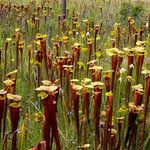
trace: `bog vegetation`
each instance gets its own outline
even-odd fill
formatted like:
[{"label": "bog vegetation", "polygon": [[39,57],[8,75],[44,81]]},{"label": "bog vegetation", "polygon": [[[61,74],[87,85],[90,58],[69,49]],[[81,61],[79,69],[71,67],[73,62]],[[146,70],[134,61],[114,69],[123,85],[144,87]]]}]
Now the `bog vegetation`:
[{"label": "bog vegetation", "polygon": [[135,1],[135,2],[119,0],[93,0],[89,1],[85,0],[59,1],[60,0],[24,1],[1,1],[0,4],[0,104],[0,149],[5,150],[56,150],[73,150],[77,149],[86,150],[100,149],[107,150],[118,150],[123,149],[142,150],[146,150],[150,149],[150,121],[149,117],[150,79],[150,15],[149,13],[150,3],[145,1]]}]

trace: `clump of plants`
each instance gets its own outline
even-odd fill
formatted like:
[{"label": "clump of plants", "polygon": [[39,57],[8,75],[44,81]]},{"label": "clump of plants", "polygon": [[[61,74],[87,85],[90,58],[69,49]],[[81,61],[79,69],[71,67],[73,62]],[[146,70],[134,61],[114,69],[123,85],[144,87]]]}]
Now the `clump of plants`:
[{"label": "clump of plants", "polygon": [[[148,140],[149,142],[149,119],[150,77],[149,63],[146,61],[150,59],[149,50],[148,34],[149,30],[148,25],[142,22],[146,17],[140,18],[145,15],[145,11],[144,6],[135,3],[127,2],[121,4],[116,1],[106,1],[101,2],[97,1],[92,1],[87,4],[85,0],[81,6],[76,4],[82,1],[71,2],[67,2],[67,10],[65,7],[67,1],[63,1],[63,13],[60,1],[44,0],[39,3],[32,1],[25,5],[16,5],[10,2],[6,3],[0,2],[0,33],[2,34],[0,41],[0,71],[0,149],[5,150],[9,149],[18,150],[31,149],[29,150],[78,149],[84,150],[93,149],[97,150],[130,149],[149,149]],[[122,20],[118,20],[117,15],[116,6],[120,11],[121,18],[127,23],[123,25]],[[5,25],[10,24],[7,32]],[[4,32],[7,33],[4,37]]]}]

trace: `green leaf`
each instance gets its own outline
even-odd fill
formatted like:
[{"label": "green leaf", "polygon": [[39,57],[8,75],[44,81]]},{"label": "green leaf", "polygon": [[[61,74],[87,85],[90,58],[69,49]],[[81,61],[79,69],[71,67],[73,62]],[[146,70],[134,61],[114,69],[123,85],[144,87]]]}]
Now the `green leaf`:
[{"label": "green leaf", "polygon": [[26,128],[24,124],[24,122],[21,127],[21,132],[19,138],[20,138],[20,142],[18,143],[20,143],[19,148],[21,150],[25,149],[24,148],[25,136]]}]

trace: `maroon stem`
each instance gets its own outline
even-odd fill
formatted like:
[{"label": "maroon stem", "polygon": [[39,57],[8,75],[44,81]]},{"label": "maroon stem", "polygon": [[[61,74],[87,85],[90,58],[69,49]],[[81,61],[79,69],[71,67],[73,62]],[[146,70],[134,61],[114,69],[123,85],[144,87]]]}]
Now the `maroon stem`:
[{"label": "maroon stem", "polygon": [[130,55],[129,53],[128,58],[128,70],[127,74],[128,76],[132,76],[132,70],[133,70],[130,66],[132,63],[133,65],[134,59],[134,55],[132,54]]},{"label": "maroon stem", "polygon": [[105,82],[106,88],[106,92],[109,92],[111,90],[111,86],[110,77],[105,77]]},{"label": "maroon stem", "polygon": [[121,136],[122,126],[122,122],[118,121],[118,141],[117,145],[116,150],[120,150],[121,144]]},{"label": "maroon stem", "polygon": [[104,140],[103,144],[104,142],[103,149],[103,150],[107,150],[107,146],[108,140],[107,142],[108,138],[107,135],[108,137],[108,128],[109,114],[109,107],[107,105],[106,114],[106,118],[104,132]]},{"label": "maroon stem", "polygon": [[2,123],[3,129],[3,139],[4,139],[6,128],[6,123],[7,109],[7,102],[8,104],[7,100],[7,98],[4,103],[3,117],[3,121],[2,119],[3,123],[2,121],[3,125]]},{"label": "maroon stem", "polygon": [[59,73],[60,81],[60,85],[62,88],[63,80],[63,64],[60,64],[59,67]]},{"label": "maroon stem", "polygon": [[46,142],[44,141],[42,141],[38,144],[37,149],[40,150],[46,150]]},{"label": "maroon stem", "polygon": [[136,117],[137,119],[137,114],[132,112],[132,111],[129,112],[128,121],[128,126],[126,135],[125,140],[125,146],[126,148],[130,148],[131,143],[133,138],[133,133],[134,135],[133,130],[136,124],[135,123]]},{"label": "maroon stem", "polygon": [[129,102],[130,98],[131,84],[131,80],[130,82],[127,78],[126,85],[126,94],[125,105],[128,107]]},{"label": "maroon stem", "polygon": [[92,80],[93,82],[97,81],[101,81],[101,71],[99,71],[93,70],[92,73]]},{"label": "maroon stem", "polygon": [[88,44],[89,56],[88,61],[90,61],[92,56],[92,44]]},{"label": "maroon stem", "polygon": [[[53,108],[55,111],[54,115],[52,116],[51,127],[52,127],[52,134],[55,140],[56,143],[56,148],[57,150],[61,150],[60,138],[59,138],[59,133],[58,133],[58,125],[57,125],[57,120],[56,120],[56,110],[55,110],[55,107],[53,106],[54,108]],[[54,104],[53,104],[54,105]]]},{"label": "maroon stem", "polygon": [[142,26],[140,29],[140,40],[141,42],[143,40],[143,36],[144,30]]},{"label": "maroon stem", "polygon": [[117,80],[120,76],[120,73],[121,65],[123,61],[123,57],[121,55],[120,57],[119,55],[118,60],[117,73],[117,78],[116,76]]},{"label": "maroon stem", "polygon": [[37,60],[39,64],[37,66],[38,70],[36,71],[38,71],[37,76],[37,81],[39,87],[41,80],[41,77],[42,79],[41,74],[42,62],[43,56],[41,51],[37,51]]},{"label": "maroon stem", "polygon": [[79,127],[79,95],[75,92],[77,91],[73,91],[73,101],[74,109],[75,123],[77,131],[78,139],[78,143],[79,141],[79,135],[80,134],[79,130],[80,132]]},{"label": "maroon stem", "polygon": [[[2,49],[0,49],[0,67],[2,63]],[[2,71],[0,74],[0,85],[2,82]]]},{"label": "maroon stem", "polygon": [[94,93],[95,91],[94,96],[94,117],[95,131],[95,148],[96,150],[99,145],[100,143],[100,129],[99,125],[100,121],[100,111],[102,99],[102,89],[99,89],[98,87],[94,89]]},{"label": "maroon stem", "polygon": [[136,67],[136,84],[138,84],[140,79],[142,66],[144,61],[144,54],[138,55],[137,53]]},{"label": "maroon stem", "polygon": [[52,111],[51,108],[52,104],[50,103],[52,103],[50,99],[50,96],[49,96],[45,99],[44,100],[44,114],[45,118],[44,122],[43,131],[44,140],[46,141],[46,150],[50,150],[50,115],[53,115],[51,111]]},{"label": "maroon stem", "polygon": [[12,150],[17,150],[17,129],[20,117],[20,106],[15,107],[11,106],[10,107],[10,117],[11,121],[12,133]]},{"label": "maroon stem", "polygon": [[105,124],[104,139],[104,145],[103,149],[106,150],[107,150],[107,144],[110,143],[111,145],[111,134],[112,122],[113,108],[113,96],[111,95],[112,96],[108,96],[108,104],[106,112],[106,120]]},{"label": "maroon stem", "polygon": [[[112,126],[112,122],[113,110],[113,96],[108,96],[108,100],[109,110],[109,117],[108,121],[109,119],[108,124],[108,129],[111,131]],[[110,135],[108,137],[110,140]],[[112,132],[110,132],[110,133],[111,133]]]},{"label": "maroon stem", "polygon": [[150,31],[150,14],[148,14],[148,31]]},{"label": "maroon stem", "polygon": [[142,132],[141,143],[140,150],[144,149],[143,148],[143,147],[145,136],[146,121],[147,116],[148,112],[148,107],[150,95],[150,74],[147,78],[146,76],[146,90],[145,94],[144,107],[144,114],[143,125]]},{"label": "maroon stem", "polygon": [[89,110],[90,100],[89,102],[90,97],[90,93],[86,91],[84,91],[83,94],[83,100],[85,107],[85,112],[87,121],[89,121]]},{"label": "maroon stem", "polygon": [[112,58],[112,64],[111,64],[113,72],[112,73],[112,77],[111,90],[113,91],[114,86],[115,82],[115,78],[116,72],[118,61],[118,56],[117,55],[113,55]]},{"label": "maroon stem", "polygon": [[78,75],[78,72],[79,68],[77,63],[79,62],[80,56],[80,48],[74,48],[73,51],[72,62],[73,60],[75,70],[74,73],[74,74],[75,79]]},{"label": "maroon stem", "polygon": [[70,122],[70,116],[71,104],[70,93],[70,89],[69,91],[70,87],[70,71],[68,70],[65,71],[66,81],[66,105],[68,117],[68,121]]},{"label": "maroon stem", "polygon": [[47,80],[49,78],[48,71],[47,59],[46,46],[46,42],[47,41],[43,40],[42,39],[41,44],[43,55],[43,57],[45,65],[46,74]]},{"label": "maroon stem", "polygon": [[[44,139],[46,142],[46,150],[50,150],[50,139],[51,141],[53,137],[55,138],[56,146],[57,150],[61,150],[60,140],[59,139],[58,128],[56,116],[56,107],[55,105],[57,104],[54,104],[54,101],[56,101],[56,95],[51,95],[51,94],[46,98],[44,100],[44,113],[45,119],[44,123],[43,132]],[[52,138],[50,138],[50,126],[52,130]]]},{"label": "maroon stem", "polygon": [[134,102],[136,106],[141,106],[142,102],[143,94],[138,92],[139,91],[134,91],[133,98],[134,96]]},{"label": "maroon stem", "polygon": [[[125,104],[128,108],[128,105],[130,97],[131,86],[131,82],[128,78],[126,81],[126,93]],[[131,63],[132,65],[134,61],[134,55],[130,54],[132,55],[128,55],[128,69],[127,74],[128,76],[132,76],[132,72],[133,68],[130,67]]]},{"label": "maroon stem", "polygon": [[3,116],[5,104],[5,100],[0,100],[0,140],[1,138],[1,129]]},{"label": "maroon stem", "polygon": [[[111,135],[110,139],[111,137],[110,142],[109,150],[113,150],[114,148],[114,146],[116,142],[116,138],[115,134],[111,134]],[[118,150],[120,150],[119,148]]]}]

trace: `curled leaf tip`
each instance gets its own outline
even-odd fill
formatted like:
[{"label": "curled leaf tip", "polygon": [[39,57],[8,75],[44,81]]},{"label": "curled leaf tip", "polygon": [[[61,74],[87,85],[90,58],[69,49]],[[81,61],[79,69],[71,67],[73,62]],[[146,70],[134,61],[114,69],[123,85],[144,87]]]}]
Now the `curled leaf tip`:
[{"label": "curled leaf tip", "polygon": [[93,82],[90,83],[95,87],[96,86],[98,86],[103,87],[104,85],[104,83],[97,81]]},{"label": "curled leaf tip", "polygon": [[10,86],[14,84],[15,84],[12,80],[8,79],[8,80],[3,81],[6,86]]},{"label": "curled leaf tip", "polygon": [[8,99],[11,100],[20,101],[22,97],[23,96],[17,95],[16,95],[8,93],[7,96]]},{"label": "curled leaf tip", "polygon": [[111,56],[118,55],[120,51],[118,48],[112,48],[110,49],[106,49],[106,54],[111,57]]},{"label": "curled leaf tip", "polygon": [[41,91],[50,92],[55,92],[58,88],[58,86],[52,85],[50,86],[41,86],[37,88],[36,87],[36,91],[40,91],[39,92]]},{"label": "curled leaf tip", "polygon": [[82,148],[89,148],[90,146],[90,144],[84,144],[84,145],[80,147]]},{"label": "curled leaf tip", "polygon": [[73,85],[73,89],[78,91],[82,90],[83,86],[81,85]]},{"label": "curled leaf tip", "polygon": [[94,66],[89,68],[91,70],[92,70],[99,71],[97,70],[102,70],[104,68],[101,66]]},{"label": "curled leaf tip", "polygon": [[141,84],[136,85],[132,86],[132,90],[135,91],[139,91],[143,92],[143,85]]},{"label": "curled leaf tip", "polygon": [[12,39],[10,38],[6,38],[7,43],[8,42],[12,41]]},{"label": "curled leaf tip", "polygon": [[150,75],[150,70],[143,70],[141,73],[145,75]]},{"label": "curled leaf tip", "polygon": [[52,84],[51,81],[47,80],[43,80],[42,83],[46,86],[50,86]]},{"label": "curled leaf tip", "polygon": [[0,89],[0,95],[4,95],[8,92],[7,91],[6,92],[3,88],[1,91]]}]

